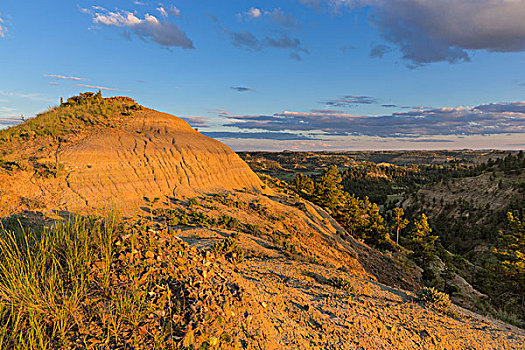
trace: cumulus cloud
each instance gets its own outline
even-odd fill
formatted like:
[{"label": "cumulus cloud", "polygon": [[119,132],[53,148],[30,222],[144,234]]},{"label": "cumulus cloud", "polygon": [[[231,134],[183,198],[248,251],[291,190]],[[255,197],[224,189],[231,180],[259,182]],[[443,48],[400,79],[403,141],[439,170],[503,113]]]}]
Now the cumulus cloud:
[{"label": "cumulus cloud", "polygon": [[161,6],[156,9],[162,17],[167,18],[169,16],[168,12],[164,9],[165,8]]},{"label": "cumulus cloud", "polygon": [[178,17],[181,17],[181,11],[176,7],[173,5],[167,8],[160,6],[156,9],[164,19],[170,16],[171,15]]},{"label": "cumulus cloud", "polygon": [[314,110],[310,112],[302,112],[286,111],[272,115],[227,116],[231,121],[224,125],[244,129],[257,129],[267,131],[279,131],[283,130],[296,132],[317,131],[335,135],[360,135],[384,137],[409,137],[440,135],[479,135],[517,133],[525,133],[525,101],[521,102],[501,103],[486,104],[473,107],[441,108],[420,109],[380,116],[366,116],[350,114],[338,111],[322,110]]},{"label": "cumulus cloud", "polygon": [[66,80],[81,81],[85,80],[86,79],[78,77],[72,76],[61,75],[51,74],[44,74],[44,77],[60,79]]},{"label": "cumulus cloud", "polygon": [[253,92],[254,90],[250,88],[246,87],[232,87],[230,88],[238,92]]},{"label": "cumulus cloud", "polygon": [[261,51],[268,48],[273,48],[291,51],[289,57],[298,61],[302,60],[301,54],[309,54],[308,49],[303,46],[299,38],[293,37],[290,33],[292,28],[298,28],[299,24],[292,14],[287,14],[279,8],[268,10],[255,7],[251,7],[248,11],[237,15],[240,21],[251,22],[257,23],[255,21],[265,20],[281,27],[279,30],[269,30],[266,26],[261,33],[260,31],[255,34],[251,30],[231,31],[225,28],[222,29],[229,37],[235,47],[252,51],[256,50]]},{"label": "cumulus cloud", "polygon": [[271,10],[265,10],[254,7],[252,7],[244,13],[238,15],[239,19],[249,20],[265,18],[274,23],[280,26],[288,28],[298,27],[300,26],[293,14],[287,14],[279,8],[275,8]]},{"label": "cumulus cloud", "polygon": [[383,58],[383,56],[387,53],[391,51],[391,48],[385,45],[381,44],[377,44],[372,46],[369,56],[375,58]]},{"label": "cumulus cloud", "polygon": [[289,50],[293,51],[290,55],[290,57],[296,60],[301,60],[300,52],[301,53],[309,54],[309,50],[302,46],[300,39],[290,37],[287,33],[282,32],[275,36],[266,36],[262,39],[260,39],[250,32],[245,30],[238,32],[232,32],[227,29],[223,29],[225,33],[229,36],[232,43],[237,48],[249,50],[249,51],[262,50],[270,48]]},{"label": "cumulus cloud", "polygon": [[260,9],[253,7],[252,6],[244,15],[245,17],[250,18],[258,18],[262,16],[262,12]]},{"label": "cumulus cloud", "polygon": [[[90,9],[81,9],[82,12],[91,14],[93,18],[93,23],[107,26],[111,26],[119,28],[128,29],[141,39],[146,41],[150,40],[162,46],[169,47],[181,47],[185,49],[194,49],[193,41],[176,25],[168,20],[169,12],[161,6],[157,9],[165,19],[160,20],[155,16],[146,13],[143,19],[131,12],[120,10],[110,11],[100,7],[93,7]],[[180,14],[181,12],[174,12]]]},{"label": "cumulus cloud", "polygon": [[260,49],[260,41],[251,33],[245,30],[238,32],[232,32],[225,29],[223,30],[227,33],[231,40],[233,45],[238,48],[250,50],[256,50]]},{"label": "cumulus cloud", "polygon": [[293,49],[299,52],[310,53],[307,49],[302,47],[299,38],[292,38],[288,36],[288,35],[284,33],[280,33],[277,37],[266,36],[263,42],[263,46],[278,48],[285,49]]},{"label": "cumulus cloud", "polygon": [[[325,5],[334,10],[353,9],[366,6],[370,8],[370,18],[384,40],[398,47],[405,59],[415,66],[432,62],[447,61],[453,63],[470,61],[468,50],[483,50],[495,52],[519,52],[525,50],[525,1],[521,0],[324,0]],[[317,1],[300,0],[305,3],[312,3]]]},{"label": "cumulus cloud", "polygon": [[376,104],[378,103],[377,99],[369,96],[353,95],[347,95],[337,99],[328,100],[324,102],[327,106],[336,107],[349,107],[354,106],[358,104]]}]

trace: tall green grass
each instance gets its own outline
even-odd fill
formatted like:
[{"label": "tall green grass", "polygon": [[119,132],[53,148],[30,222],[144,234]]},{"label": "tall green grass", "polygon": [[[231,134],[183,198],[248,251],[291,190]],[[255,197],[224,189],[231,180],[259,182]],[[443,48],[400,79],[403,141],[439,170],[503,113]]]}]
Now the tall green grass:
[{"label": "tall green grass", "polygon": [[[108,215],[104,218],[89,218],[73,217],[63,222],[55,224],[50,228],[40,230],[28,228],[21,224],[18,228],[0,226],[0,349],[16,348],[37,349],[45,349],[65,346],[72,340],[67,338],[70,330],[75,327],[79,328],[82,321],[82,303],[92,288],[107,290],[109,285],[109,271],[113,257],[113,240],[119,233],[119,220],[117,215]],[[102,272],[95,275],[92,269],[94,261],[103,262]]]}]

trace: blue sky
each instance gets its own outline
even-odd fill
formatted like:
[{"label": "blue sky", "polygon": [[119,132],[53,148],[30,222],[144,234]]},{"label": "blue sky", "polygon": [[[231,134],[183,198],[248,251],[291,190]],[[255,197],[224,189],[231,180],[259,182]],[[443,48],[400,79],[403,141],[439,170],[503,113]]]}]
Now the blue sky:
[{"label": "blue sky", "polygon": [[0,8],[0,127],[8,125],[21,115],[30,117],[58,103],[59,98],[101,88],[105,95],[129,95],[143,105],[182,117],[204,133],[221,140],[236,150],[414,149],[481,148],[524,149],[525,143],[525,0],[323,0],[258,1],[238,0],[210,1],[181,0],[159,1],[39,1],[1,0]]}]

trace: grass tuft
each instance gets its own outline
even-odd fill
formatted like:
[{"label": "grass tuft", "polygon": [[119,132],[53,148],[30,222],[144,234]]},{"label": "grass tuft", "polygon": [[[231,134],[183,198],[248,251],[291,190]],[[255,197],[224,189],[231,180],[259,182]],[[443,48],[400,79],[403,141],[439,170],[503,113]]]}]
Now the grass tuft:
[{"label": "grass tuft", "polygon": [[[77,325],[79,312],[83,301],[87,297],[90,286],[95,282],[107,286],[109,271],[112,259],[112,242],[118,231],[118,221],[116,217],[100,218],[88,218],[72,217],[68,221],[56,224],[50,229],[36,230],[26,229],[20,223],[20,230],[14,231],[0,225],[0,325],[0,348],[37,348],[41,349],[64,346],[68,343],[67,335],[69,330]],[[101,259],[106,267],[100,280],[95,280],[90,268],[96,259]]]}]

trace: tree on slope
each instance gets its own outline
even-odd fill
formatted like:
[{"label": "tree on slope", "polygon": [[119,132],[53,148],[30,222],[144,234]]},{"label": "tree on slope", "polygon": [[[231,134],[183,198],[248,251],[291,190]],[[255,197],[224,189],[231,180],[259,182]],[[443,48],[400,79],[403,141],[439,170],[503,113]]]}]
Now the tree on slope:
[{"label": "tree on slope", "polygon": [[396,231],[396,244],[399,245],[399,234],[401,230],[405,228],[408,224],[409,222],[407,219],[403,218],[404,214],[404,210],[399,207],[397,207],[393,209],[393,227]]},{"label": "tree on slope", "polygon": [[[493,249],[501,264],[499,266],[509,282],[514,285],[514,289],[519,295],[522,305],[525,301],[525,222],[511,212],[507,212],[508,226],[508,230],[500,232],[499,249]],[[522,311],[525,318],[525,306]]]},{"label": "tree on slope", "polygon": [[312,194],[314,190],[314,183],[312,179],[308,176],[301,173],[297,173],[296,177],[294,179],[293,184],[297,192],[306,194],[308,196],[312,195]]},{"label": "tree on slope", "polygon": [[421,214],[414,220],[412,228],[409,233],[410,242],[409,246],[414,252],[414,257],[425,265],[429,261],[434,259],[436,252],[435,242],[439,236],[432,235],[432,230],[429,225],[425,214]]},{"label": "tree on slope", "polygon": [[323,173],[320,181],[316,183],[315,194],[319,202],[324,206],[329,208],[333,210],[340,204],[343,199],[344,195],[341,184],[342,178],[340,173],[335,165],[333,165],[323,172]]}]

